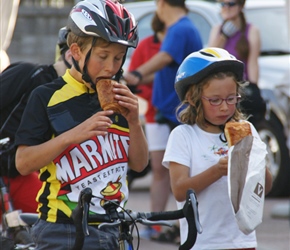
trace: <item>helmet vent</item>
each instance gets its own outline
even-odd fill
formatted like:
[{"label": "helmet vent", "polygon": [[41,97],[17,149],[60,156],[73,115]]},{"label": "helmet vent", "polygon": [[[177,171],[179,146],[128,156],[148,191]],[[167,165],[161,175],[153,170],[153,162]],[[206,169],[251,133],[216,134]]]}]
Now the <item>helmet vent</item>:
[{"label": "helmet vent", "polygon": [[206,56],[215,57],[213,54],[207,53],[203,51],[200,51],[201,54]]}]

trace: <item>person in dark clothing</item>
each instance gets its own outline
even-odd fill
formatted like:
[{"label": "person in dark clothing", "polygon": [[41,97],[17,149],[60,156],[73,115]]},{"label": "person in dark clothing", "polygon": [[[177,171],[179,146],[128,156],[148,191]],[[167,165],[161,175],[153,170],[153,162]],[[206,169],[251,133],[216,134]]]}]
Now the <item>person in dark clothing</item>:
[{"label": "person in dark clothing", "polygon": [[53,80],[64,74],[67,68],[70,68],[71,62],[71,55],[66,41],[67,33],[67,29],[64,27],[59,30],[57,45],[57,49],[59,52],[59,58],[54,64],[48,65],[41,65],[25,62],[19,62],[9,65],[0,75],[0,134],[0,139],[8,137],[10,138],[10,151],[0,156],[0,174],[8,188],[11,197],[13,201],[13,205],[15,209],[19,209],[25,212],[36,212],[37,205],[36,198],[37,193],[41,186],[41,182],[38,178],[38,173],[36,172],[26,176],[21,176],[15,166],[15,157],[14,138],[19,125],[31,91],[37,87]]}]

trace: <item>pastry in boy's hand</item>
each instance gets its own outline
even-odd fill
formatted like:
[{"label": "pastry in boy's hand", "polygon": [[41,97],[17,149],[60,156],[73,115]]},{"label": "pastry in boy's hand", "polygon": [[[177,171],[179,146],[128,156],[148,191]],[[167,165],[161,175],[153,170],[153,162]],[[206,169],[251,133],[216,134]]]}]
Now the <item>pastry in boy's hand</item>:
[{"label": "pastry in boy's hand", "polygon": [[238,122],[233,122],[231,121],[226,123],[224,131],[228,143],[228,147],[230,147],[236,144],[245,137],[251,135],[252,135],[251,130],[250,124],[249,123],[244,121]]},{"label": "pastry in boy's hand", "polygon": [[112,110],[115,112],[113,113],[126,114],[128,111],[128,109],[118,104],[118,101],[114,98],[115,94],[113,91],[113,87],[114,83],[120,84],[119,83],[113,80],[109,79],[99,79],[101,80],[97,81],[96,87],[100,104],[103,110]]}]

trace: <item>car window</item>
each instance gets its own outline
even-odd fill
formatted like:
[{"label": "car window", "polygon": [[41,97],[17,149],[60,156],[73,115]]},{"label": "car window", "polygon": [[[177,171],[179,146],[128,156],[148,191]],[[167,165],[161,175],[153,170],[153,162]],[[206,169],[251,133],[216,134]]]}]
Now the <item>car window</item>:
[{"label": "car window", "polygon": [[211,26],[207,20],[202,16],[199,13],[189,12],[188,17],[189,15],[189,17],[195,25],[199,31],[201,36],[202,42],[204,47],[206,46],[209,39],[209,35],[211,28]]},{"label": "car window", "polygon": [[[151,26],[151,22],[153,17],[153,13],[150,13],[144,16],[139,20],[138,21],[138,31],[139,41],[140,41],[146,37],[147,37],[154,33],[153,32]],[[127,54],[127,58],[129,58],[131,57],[134,50],[134,48],[129,48]]]},{"label": "car window", "polygon": [[[140,41],[146,37],[154,33],[153,32],[151,26],[151,22],[153,17],[153,13],[150,13],[144,16],[139,20],[138,21],[138,29],[139,41]],[[140,32],[141,31],[143,32]]]}]

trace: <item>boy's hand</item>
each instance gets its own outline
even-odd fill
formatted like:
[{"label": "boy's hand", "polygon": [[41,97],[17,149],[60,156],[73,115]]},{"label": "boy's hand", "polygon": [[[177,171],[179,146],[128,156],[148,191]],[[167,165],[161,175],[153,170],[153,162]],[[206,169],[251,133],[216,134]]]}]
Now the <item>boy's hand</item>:
[{"label": "boy's hand", "polygon": [[115,98],[121,106],[127,108],[128,112],[122,114],[126,119],[129,123],[134,123],[139,121],[139,107],[138,100],[137,96],[133,94],[127,86],[123,84],[114,84],[113,92],[115,93]]},{"label": "boy's hand", "polygon": [[108,128],[111,126],[112,122],[109,116],[113,114],[113,111],[109,110],[107,111],[100,111],[95,114],[77,126],[67,132],[69,137],[71,141],[71,143],[80,143],[87,140],[92,137],[102,135],[100,136],[104,136],[108,133]]}]

